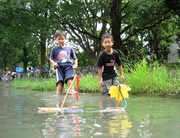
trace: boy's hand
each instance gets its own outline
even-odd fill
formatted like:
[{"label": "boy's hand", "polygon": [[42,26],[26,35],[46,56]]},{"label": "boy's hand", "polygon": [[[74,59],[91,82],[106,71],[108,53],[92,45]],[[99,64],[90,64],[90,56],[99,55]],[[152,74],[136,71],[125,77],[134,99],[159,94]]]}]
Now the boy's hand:
[{"label": "boy's hand", "polygon": [[101,79],[99,82],[99,87],[101,88],[103,83]]},{"label": "boy's hand", "polygon": [[74,64],[72,68],[75,69],[77,68],[77,65]]},{"label": "boy's hand", "polygon": [[53,67],[55,70],[58,66],[58,63],[56,62],[53,63]]}]

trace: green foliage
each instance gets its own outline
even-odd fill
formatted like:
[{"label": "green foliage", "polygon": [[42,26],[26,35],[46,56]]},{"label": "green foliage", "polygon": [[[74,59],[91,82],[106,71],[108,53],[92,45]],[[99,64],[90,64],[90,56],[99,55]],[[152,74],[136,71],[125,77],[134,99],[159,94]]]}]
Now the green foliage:
[{"label": "green foliage", "polygon": [[[171,72],[169,72],[168,68],[162,65],[161,65],[157,62],[156,61],[152,67],[149,67],[146,61],[144,59],[143,61],[137,64],[136,64],[134,69],[130,70],[131,73],[126,75],[127,79],[127,84],[131,84],[130,85],[132,89],[132,93],[158,93],[158,94],[162,93],[166,94],[170,93],[177,92],[179,91],[180,81],[179,77],[173,78],[175,77],[169,77],[171,76]],[[176,70],[176,73],[179,74],[179,70]]]},{"label": "green foliage", "polygon": [[85,92],[95,92],[99,91],[99,87],[98,78],[97,74],[96,76],[92,74],[84,74],[82,77],[81,81],[80,82],[80,89],[79,87],[80,91]]},{"label": "green foliage", "polygon": [[[125,84],[130,86],[132,90],[130,93],[133,94],[178,94],[180,90],[180,69],[178,68],[173,69],[169,69],[165,66],[161,65],[157,62],[155,62],[153,66],[148,66],[148,65],[145,59],[140,62],[135,64],[133,68],[129,68],[129,72],[125,72]],[[14,81],[13,85],[14,87],[23,88],[29,88],[33,90],[42,91],[55,91],[56,87],[55,85],[55,81],[54,76],[53,78],[45,79],[18,79]],[[89,73],[87,74],[81,74],[81,79],[79,89],[80,92],[99,92],[98,78],[98,74],[93,74]],[[65,85],[65,89],[67,89],[67,85]],[[76,83],[73,85],[76,86]]]},{"label": "green foliage", "polygon": [[147,88],[150,76],[148,75],[150,75],[149,72],[149,67],[148,69],[147,64],[145,60],[143,60],[140,64],[136,64],[133,70],[132,68],[130,71],[131,73],[127,75],[126,74],[127,80],[127,82],[125,83],[129,84],[132,89],[132,90],[134,93],[138,93],[140,92],[141,94],[141,90],[143,93],[144,91],[147,92],[145,91],[149,88]]},{"label": "green foliage", "polygon": [[[124,55],[124,60],[127,55],[134,62],[143,59],[146,54],[150,52],[152,61],[153,62],[157,60],[163,63],[167,60],[168,48],[171,41],[171,36],[179,34],[179,17],[171,13],[164,4],[164,2],[169,3],[168,7],[171,9],[177,10],[178,4],[177,0],[172,2],[161,0],[130,0],[120,1],[118,5],[110,0],[83,1],[75,0],[65,0],[61,1],[53,0],[17,0],[19,1],[11,0],[0,1],[0,17],[2,21],[0,24],[0,39],[2,40],[0,43],[0,50],[1,54],[0,61],[3,69],[5,66],[12,67],[10,66],[20,65],[25,67],[29,64],[33,66],[43,66],[48,63],[49,52],[45,48],[52,43],[54,31],[57,29],[62,29],[68,32],[70,38],[69,40],[76,46],[81,47],[83,53],[78,55],[79,61],[79,65],[82,66],[91,65],[95,63],[98,55],[102,49],[100,39],[103,33],[107,32],[112,33],[112,27],[119,26],[113,33],[119,35],[116,39],[118,45],[114,45],[115,49],[120,49]],[[120,9],[116,14],[110,14],[113,6],[117,7],[117,10]],[[114,18],[118,21],[112,22],[111,15],[116,15],[120,18]]]},{"label": "green foliage", "polygon": [[77,54],[78,64],[79,67],[84,66],[93,65],[91,58],[89,58],[89,56],[84,52],[80,53]]},{"label": "green foliage", "polygon": [[[18,79],[13,82],[13,86],[14,86],[18,88],[28,88],[26,89],[30,88],[31,90],[40,91],[55,91],[56,87],[56,83],[54,78],[46,79],[31,79],[25,78],[27,79]],[[93,76],[92,74],[85,74],[87,75],[83,75],[83,77],[81,77],[79,89],[80,92],[94,92],[98,91],[98,86],[99,88],[97,76]],[[67,85],[65,85],[65,89],[67,89]],[[76,86],[76,83],[75,84]]]},{"label": "green foliage", "polygon": [[180,16],[180,1],[178,0],[165,0],[165,5],[176,14],[179,16]]},{"label": "green foliage", "polygon": [[24,88],[33,90],[38,91],[51,91],[55,90],[55,80],[53,79],[31,79],[26,78],[22,79],[16,79],[13,84],[13,86],[17,87],[18,88]]},{"label": "green foliage", "polygon": [[[163,17],[168,15],[167,14],[167,10],[164,6],[163,4],[163,0],[158,1],[156,0],[132,0],[132,1],[128,8],[129,12],[132,13],[130,20],[131,20],[134,25],[133,27],[137,27],[136,26],[139,28],[146,27],[150,26],[160,20],[159,16],[160,17],[165,18]],[[166,12],[166,15],[165,14]]]}]

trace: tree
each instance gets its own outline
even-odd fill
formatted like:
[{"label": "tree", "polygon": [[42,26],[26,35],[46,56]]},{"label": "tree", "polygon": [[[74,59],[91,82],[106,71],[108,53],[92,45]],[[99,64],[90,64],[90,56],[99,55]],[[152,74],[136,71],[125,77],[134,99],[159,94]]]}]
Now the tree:
[{"label": "tree", "polygon": [[[127,53],[125,45],[132,37],[135,38],[141,42],[144,38],[141,34],[148,34],[148,30],[152,30],[151,29],[161,25],[164,22],[171,18],[171,14],[170,14],[168,9],[164,5],[164,1],[162,0],[161,1],[143,0],[124,1],[120,0],[106,0],[102,2],[101,0],[87,1],[86,0],[82,1],[74,0],[70,1],[64,0],[59,5],[59,10],[55,14],[58,18],[60,23],[67,32],[71,35],[72,39],[76,45],[78,45],[88,54],[91,59],[93,59],[93,63],[95,62],[98,54],[102,50],[100,40],[103,33],[108,32],[112,33],[114,40],[114,49],[120,50],[124,53]],[[143,47],[143,43],[141,43],[141,48]],[[102,27],[98,28],[98,25]],[[139,40],[140,37],[142,40]],[[133,46],[136,47],[136,45]]]},{"label": "tree", "polygon": [[164,2],[166,6],[176,14],[179,16],[180,16],[180,1],[178,0],[165,0]]},{"label": "tree", "polygon": [[[62,29],[68,32],[70,36],[69,41],[82,50],[82,58],[85,52],[92,61],[91,65],[95,64],[96,59],[102,49],[101,42],[101,36],[105,33],[112,33],[115,43],[113,47],[125,55],[123,58],[133,56],[133,59],[136,55],[142,59],[142,54],[146,53],[147,50],[152,49],[153,54],[157,55],[159,51],[164,49],[165,51],[162,56],[157,58],[165,57],[167,53],[166,49],[168,46],[170,35],[163,36],[165,31],[165,33],[171,32],[175,35],[179,34],[178,30],[179,22],[179,18],[170,11],[165,5],[163,0],[133,0],[129,1],[125,0],[90,0],[65,0],[61,1],[53,0],[21,0],[17,1],[13,0],[7,1],[0,1],[0,12],[1,10],[0,19],[1,20],[0,27],[0,39],[1,37],[0,47],[3,57],[0,58],[0,63],[5,63],[4,66],[9,65],[15,65],[22,62],[25,69],[28,64],[32,64],[36,66],[40,63],[42,74],[45,70],[45,65],[48,61],[47,50],[47,46],[52,42],[54,33],[56,29]],[[8,59],[13,55],[14,64]],[[172,29],[165,30],[168,26],[173,26]],[[158,41],[158,43],[152,43],[152,41]],[[148,43],[146,46],[144,42]],[[15,52],[8,52],[11,50]]]},{"label": "tree", "polygon": [[59,8],[59,9],[55,14],[59,20],[60,24],[62,24],[62,28],[68,32],[70,34],[71,38],[75,44],[76,45],[80,46],[85,53],[92,59],[93,63],[93,65],[95,61],[97,56],[101,50],[102,48],[100,42],[101,37],[108,29],[107,27],[108,23],[106,20],[108,17],[108,9],[105,7],[109,6],[105,2],[100,0],[88,1],[83,1],[73,0],[71,1],[65,0],[58,4]]},{"label": "tree", "polygon": [[38,38],[39,42],[38,46],[40,47],[41,55],[41,62],[40,67],[42,75],[44,75],[44,72],[46,72],[46,68],[45,66],[47,62],[47,58],[46,51],[47,41],[48,39],[51,35],[51,33],[50,33],[52,25],[51,26],[52,20],[50,20],[54,18],[51,18],[52,14],[51,12],[54,12],[54,6],[56,5],[56,1],[55,0],[51,1],[47,0],[31,0],[29,4],[28,5],[30,13],[30,17],[33,21],[32,22],[32,26],[31,26],[33,30],[31,30],[34,36]]},{"label": "tree", "polygon": [[[22,52],[21,48],[23,47],[25,38],[24,36],[28,36],[28,29],[24,25],[25,23],[28,27],[28,22],[26,16],[26,12],[25,12],[23,7],[24,3],[25,2],[21,1],[17,3],[13,1],[1,1],[1,22],[1,33],[0,37],[2,38],[1,44],[2,56],[4,65],[4,69],[7,65],[8,66],[11,68],[13,68],[19,60],[20,58],[20,56],[19,56]],[[9,58],[9,62],[8,60]]]}]

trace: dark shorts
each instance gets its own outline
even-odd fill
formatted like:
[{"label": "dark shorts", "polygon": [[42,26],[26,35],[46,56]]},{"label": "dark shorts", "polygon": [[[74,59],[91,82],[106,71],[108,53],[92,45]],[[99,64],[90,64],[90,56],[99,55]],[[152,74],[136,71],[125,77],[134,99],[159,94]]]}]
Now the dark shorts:
[{"label": "dark shorts", "polygon": [[58,67],[56,70],[56,83],[58,83],[60,81],[64,83],[68,83],[67,82],[68,79],[73,79],[75,74],[75,72],[73,68],[71,67],[73,66],[68,66],[64,67]]},{"label": "dark shorts", "polygon": [[119,81],[118,77],[113,78],[115,79],[111,79],[103,81],[103,84],[100,92],[101,92],[102,95],[109,95],[109,92],[110,86],[115,85],[119,85],[120,84]]}]

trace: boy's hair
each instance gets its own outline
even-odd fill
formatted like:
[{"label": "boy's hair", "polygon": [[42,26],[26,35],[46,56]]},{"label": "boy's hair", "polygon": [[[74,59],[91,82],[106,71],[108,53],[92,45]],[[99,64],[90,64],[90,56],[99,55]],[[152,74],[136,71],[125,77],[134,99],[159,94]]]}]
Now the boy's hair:
[{"label": "boy's hair", "polygon": [[66,39],[66,32],[61,30],[56,30],[55,34],[54,38],[55,36],[55,40],[58,36],[62,36],[61,35],[65,37]]},{"label": "boy's hair", "polygon": [[102,41],[104,41],[105,38],[110,38],[113,42],[113,36],[110,34],[103,34],[101,40]]}]

